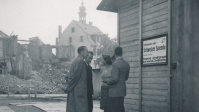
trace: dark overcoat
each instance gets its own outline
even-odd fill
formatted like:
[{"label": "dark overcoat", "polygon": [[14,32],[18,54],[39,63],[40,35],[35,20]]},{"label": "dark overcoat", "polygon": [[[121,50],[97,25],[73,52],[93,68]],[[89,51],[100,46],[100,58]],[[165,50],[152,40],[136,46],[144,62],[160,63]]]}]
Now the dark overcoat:
[{"label": "dark overcoat", "polygon": [[67,87],[66,90],[70,92],[69,93],[67,97],[67,107],[66,112],[88,112],[88,108],[87,91],[87,80],[86,67],[84,62],[82,58],[78,56],[71,64],[71,67],[69,73],[69,77],[68,75],[69,82]]},{"label": "dark overcoat", "polygon": [[85,63],[86,67],[87,75],[87,91],[88,103],[89,111],[87,112],[92,112],[93,108],[93,101],[92,97],[93,93],[93,88],[92,73],[92,67],[88,64]]}]

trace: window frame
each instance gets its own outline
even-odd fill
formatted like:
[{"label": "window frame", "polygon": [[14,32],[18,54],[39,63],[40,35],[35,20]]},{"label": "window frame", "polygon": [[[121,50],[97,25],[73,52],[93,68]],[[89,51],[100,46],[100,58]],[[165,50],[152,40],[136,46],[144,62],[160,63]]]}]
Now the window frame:
[{"label": "window frame", "polygon": [[75,32],[75,28],[73,26],[71,29],[72,34],[73,33]]}]

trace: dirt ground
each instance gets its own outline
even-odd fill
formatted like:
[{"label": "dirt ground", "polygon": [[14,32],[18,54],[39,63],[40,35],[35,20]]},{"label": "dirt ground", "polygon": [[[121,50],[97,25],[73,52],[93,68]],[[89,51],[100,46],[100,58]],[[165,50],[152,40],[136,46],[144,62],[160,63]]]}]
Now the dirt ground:
[{"label": "dirt ground", "polygon": [[10,105],[9,107],[16,112],[46,112],[42,110],[32,106],[23,106],[17,107],[19,106],[14,106]]},{"label": "dirt ground", "polygon": [[49,99],[37,99],[23,98],[0,98],[0,106],[7,106],[9,107],[16,112],[46,112],[36,107],[32,106],[21,106],[9,105],[9,103],[16,103],[31,102],[49,102]]}]

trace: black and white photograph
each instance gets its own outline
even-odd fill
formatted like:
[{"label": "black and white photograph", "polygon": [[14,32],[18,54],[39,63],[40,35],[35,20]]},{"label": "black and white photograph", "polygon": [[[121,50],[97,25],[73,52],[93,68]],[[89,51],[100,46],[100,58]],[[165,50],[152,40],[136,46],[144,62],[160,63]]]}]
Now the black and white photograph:
[{"label": "black and white photograph", "polygon": [[199,0],[0,0],[0,112],[199,112]]}]

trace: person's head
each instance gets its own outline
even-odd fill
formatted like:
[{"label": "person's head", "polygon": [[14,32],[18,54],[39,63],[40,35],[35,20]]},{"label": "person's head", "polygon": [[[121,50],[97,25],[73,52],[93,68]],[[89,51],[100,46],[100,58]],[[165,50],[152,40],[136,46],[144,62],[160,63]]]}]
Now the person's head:
[{"label": "person's head", "polygon": [[121,57],[123,54],[122,48],[120,47],[116,47],[114,53],[116,57]]},{"label": "person's head", "polygon": [[88,51],[88,55],[86,59],[85,60],[86,63],[89,64],[90,64],[93,59],[93,52],[92,51]]},{"label": "person's head", "polygon": [[84,60],[88,55],[88,52],[87,54],[88,50],[86,46],[80,46],[77,51],[79,55],[83,57]]},{"label": "person's head", "polygon": [[102,55],[102,63],[104,66],[107,65],[111,65],[112,64],[111,57],[108,55]]}]

